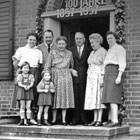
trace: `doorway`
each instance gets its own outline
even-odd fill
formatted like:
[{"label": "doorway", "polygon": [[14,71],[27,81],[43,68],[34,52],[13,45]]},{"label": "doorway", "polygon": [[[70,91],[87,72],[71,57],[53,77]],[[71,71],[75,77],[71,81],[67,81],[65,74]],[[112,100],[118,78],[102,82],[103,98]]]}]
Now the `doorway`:
[{"label": "doorway", "polygon": [[78,32],[83,32],[85,34],[86,40],[86,45],[89,46],[90,46],[88,36],[89,38],[89,35],[93,33],[97,33],[101,34],[103,38],[103,42],[102,46],[106,49],[108,49],[108,46],[106,40],[106,33],[109,29],[109,14],[108,16],[98,17],[83,18],[79,19],[70,19],[61,21],[61,28],[62,26],[61,31],[62,35],[66,36],[68,40],[68,47],[74,46],[75,45],[74,40],[74,38],[75,32],[80,31]]},{"label": "doorway", "polygon": [[[106,39],[106,33],[110,28],[110,16],[108,15],[104,16],[96,17],[85,18],[73,19],[62,20],[61,23],[61,34],[67,37],[68,41],[68,48],[74,46],[75,44],[74,37],[76,32],[83,32],[85,34],[86,42],[86,46],[88,46],[90,47],[89,39],[89,35],[93,33],[97,33],[101,34],[103,38],[103,42],[102,47],[104,47],[107,51],[108,49],[108,47]],[[91,122],[93,118],[94,114],[93,111],[86,111],[87,117],[88,122]],[[108,118],[108,110],[104,109],[103,114],[103,119],[101,120],[106,121]],[[68,116],[70,116],[71,112],[67,114],[69,114]],[[69,121],[69,117],[67,118]]]}]

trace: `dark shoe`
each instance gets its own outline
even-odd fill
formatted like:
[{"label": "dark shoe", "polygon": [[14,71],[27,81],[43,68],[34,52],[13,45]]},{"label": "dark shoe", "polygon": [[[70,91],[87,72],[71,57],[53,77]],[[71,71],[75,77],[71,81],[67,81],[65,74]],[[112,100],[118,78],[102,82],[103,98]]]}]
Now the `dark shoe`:
[{"label": "dark shoe", "polygon": [[30,120],[31,119],[27,119],[26,125],[29,126],[31,125]]},{"label": "dark shoe", "polygon": [[96,126],[103,126],[103,123],[98,121],[95,125]]},{"label": "dark shoe", "polygon": [[44,125],[51,126],[51,124],[45,119],[43,123]]},{"label": "dark shoe", "polygon": [[39,126],[43,125],[41,123],[41,120],[37,120],[37,125]]},{"label": "dark shoe", "polygon": [[84,122],[86,123],[83,123],[84,126],[88,126],[88,123]]},{"label": "dark shoe", "polygon": [[70,125],[75,125],[79,124],[75,122],[71,122],[71,123],[68,124]]},{"label": "dark shoe", "polygon": [[92,121],[89,125],[88,123],[88,126],[95,126],[97,122],[96,121]]},{"label": "dark shoe", "polygon": [[106,127],[108,126],[108,124],[112,123],[111,120],[109,120],[102,125]]},{"label": "dark shoe", "polygon": [[118,121],[117,123],[113,123],[113,122],[109,124],[108,123],[107,127],[115,127],[119,126],[119,125]]},{"label": "dark shoe", "polygon": [[51,122],[51,125],[56,125],[56,122]]},{"label": "dark shoe", "polygon": [[21,119],[19,123],[17,124],[20,125],[24,125],[24,119]]},{"label": "dark shoe", "polygon": [[63,123],[62,124],[62,125],[67,126],[67,123],[65,122]]}]

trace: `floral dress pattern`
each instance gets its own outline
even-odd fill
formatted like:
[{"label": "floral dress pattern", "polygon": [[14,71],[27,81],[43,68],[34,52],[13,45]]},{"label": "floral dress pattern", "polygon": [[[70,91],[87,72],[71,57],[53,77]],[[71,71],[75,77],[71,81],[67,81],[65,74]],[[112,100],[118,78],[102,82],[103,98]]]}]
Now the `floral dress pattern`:
[{"label": "floral dress pattern", "polygon": [[103,88],[101,85],[102,72],[104,68],[103,63],[106,55],[106,51],[105,49],[101,47],[102,48],[100,48],[96,51],[92,51],[88,59],[88,63],[89,65],[87,73],[87,81],[85,97],[85,102],[84,109],[86,110],[90,110],[104,108],[106,107],[102,104],[101,104]]},{"label": "floral dress pattern", "polygon": [[70,68],[74,67],[73,66],[73,59],[71,51],[65,50],[65,55],[63,56],[60,55],[59,50],[55,49],[57,50],[52,50],[49,55],[45,66],[45,70],[51,70],[52,78],[52,80],[54,84],[56,90],[55,92],[54,99],[54,103],[53,108],[57,108],[56,109],[60,108],[64,109],[69,108],[73,108],[75,107],[74,100],[73,84],[71,72]]}]

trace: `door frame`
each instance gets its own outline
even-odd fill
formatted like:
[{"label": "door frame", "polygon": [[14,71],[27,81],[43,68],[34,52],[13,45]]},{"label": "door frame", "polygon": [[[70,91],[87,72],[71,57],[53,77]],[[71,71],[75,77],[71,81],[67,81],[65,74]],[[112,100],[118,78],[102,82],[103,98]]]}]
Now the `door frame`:
[{"label": "door frame", "polygon": [[[46,11],[48,12],[44,12],[41,16],[44,20],[44,30],[48,29],[52,29],[54,33],[54,38],[56,38],[56,37],[61,35],[61,21],[63,20],[67,20],[67,18],[57,18],[57,12],[55,11]],[[109,12],[109,30],[111,31],[115,31],[115,6],[113,5],[108,5],[110,6],[106,6],[101,9],[100,9],[99,13],[100,11],[100,15],[106,13],[104,12]],[[87,16],[82,17],[85,18],[89,16]],[[78,17],[73,17],[73,19],[76,18]],[[98,14],[95,15],[98,16]],[[94,14],[93,17],[95,16]]]}]

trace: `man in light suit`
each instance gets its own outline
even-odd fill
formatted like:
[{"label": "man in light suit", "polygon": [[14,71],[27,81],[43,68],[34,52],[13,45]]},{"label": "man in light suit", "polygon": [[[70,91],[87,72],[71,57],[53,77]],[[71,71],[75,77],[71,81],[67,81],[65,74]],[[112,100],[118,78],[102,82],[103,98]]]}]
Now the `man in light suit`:
[{"label": "man in light suit", "polygon": [[[41,79],[41,74],[44,69],[47,58],[51,50],[55,49],[55,46],[53,41],[54,37],[53,31],[49,29],[48,29],[44,31],[44,39],[42,44],[40,44],[37,46],[40,51],[42,52],[43,56],[43,63],[41,67],[40,68],[39,82]],[[49,119],[48,121],[50,121],[51,120],[51,116],[50,113],[51,115],[51,110],[49,110]],[[45,124],[50,125],[49,122],[47,122],[44,124],[47,125]]]},{"label": "man in light suit", "polygon": [[74,65],[73,69],[76,70],[74,75],[77,75],[77,77],[73,77],[74,88],[75,104],[75,110],[74,108],[72,123],[70,124],[75,125],[80,124],[87,125],[87,122],[84,109],[85,90],[86,86],[87,70],[88,67],[87,60],[91,51],[92,51],[91,47],[85,46],[85,37],[83,33],[81,32],[76,32],[75,35],[75,46],[71,47],[70,50],[73,53]]}]

